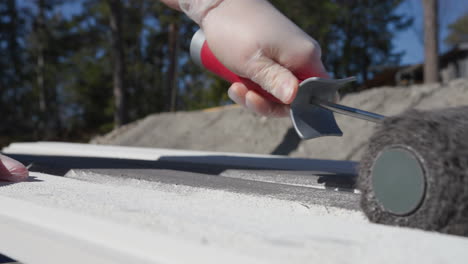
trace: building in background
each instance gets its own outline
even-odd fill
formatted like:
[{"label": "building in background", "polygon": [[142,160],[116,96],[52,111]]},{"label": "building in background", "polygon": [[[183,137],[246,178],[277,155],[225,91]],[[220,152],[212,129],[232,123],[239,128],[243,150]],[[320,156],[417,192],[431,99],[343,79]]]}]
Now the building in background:
[{"label": "building in background", "polygon": [[[364,88],[369,88],[383,86],[402,86],[414,84],[423,83],[424,77],[423,68],[423,64],[414,64],[416,65],[411,65],[391,67],[387,67],[375,74],[373,78],[364,84]],[[459,78],[468,78],[468,42],[464,42],[455,46],[455,47],[439,56],[439,62],[440,66],[439,75],[441,81],[444,82]]]}]

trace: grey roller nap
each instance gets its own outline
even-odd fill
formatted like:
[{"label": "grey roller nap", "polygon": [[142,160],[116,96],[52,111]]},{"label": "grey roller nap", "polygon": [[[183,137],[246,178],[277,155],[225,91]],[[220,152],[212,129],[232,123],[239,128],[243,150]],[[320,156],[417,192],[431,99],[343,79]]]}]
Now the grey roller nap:
[{"label": "grey roller nap", "polygon": [[[411,110],[398,116],[388,118],[379,126],[369,142],[367,150],[360,164],[360,175],[358,179],[358,186],[362,192],[361,207],[371,221],[384,224],[412,227],[463,236],[468,236],[468,107],[460,107],[434,111],[421,111]],[[398,214],[388,211],[376,197],[375,187],[376,177],[372,175],[376,158],[382,154],[382,150],[386,150],[392,147],[409,150],[418,161],[423,172],[423,189],[420,203],[409,212]],[[406,197],[404,193],[397,194],[406,187],[398,179],[397,186],[392,187],[397,200],[399,195]],[[400,171],[405,167],[397,166],[389,167],[389,171]]]}]

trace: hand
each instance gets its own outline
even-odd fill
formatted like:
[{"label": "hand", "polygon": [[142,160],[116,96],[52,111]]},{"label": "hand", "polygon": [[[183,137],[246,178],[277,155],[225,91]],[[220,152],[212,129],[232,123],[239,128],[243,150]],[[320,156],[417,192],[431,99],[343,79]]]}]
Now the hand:
[{"label": "hand", "polygon": [[28,178],[29,173],[27,169],[24,165],[19,162],[8,157],[3,155],[0,155],[0,181],[4,181],[17,182],[25,180]]},{"label": "hand", "polygon": [[[320,48],[316,41],[310,37],[276,9],[267,0],[180,0],[186,4],[180,7],[202,27],[211,50],[224,65],[236,74],[252,80],[286,104],[290,104],[296,96],[299,80],[314,76],[328,78],[328,75],[321,61],[321,53]],[[258,94],[249,90],[241,83],[234,83],[229,89],[228,94],[233,101],[265,116],[288,116],[288,106],[269,101]],[[196,4],[204,8],[197,8]],[[209,3],[214,3],[210,7]]]}]

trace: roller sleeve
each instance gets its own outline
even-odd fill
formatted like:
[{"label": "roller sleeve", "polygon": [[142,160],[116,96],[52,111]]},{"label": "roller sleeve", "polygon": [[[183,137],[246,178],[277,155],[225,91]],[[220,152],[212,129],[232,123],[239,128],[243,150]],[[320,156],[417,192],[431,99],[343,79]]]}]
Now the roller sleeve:
[{"label": "roller sleeve", "polygon": [[358,182],[358,186],[362,193],[361,200],[361,206],[364,212],[372,222],[385,224],[412,227],[468,237],[468,106],[429,111],[410,110],[400,115],[386,118],[382,124],[378,127],[369,141],[367,149],[361,161]]}]

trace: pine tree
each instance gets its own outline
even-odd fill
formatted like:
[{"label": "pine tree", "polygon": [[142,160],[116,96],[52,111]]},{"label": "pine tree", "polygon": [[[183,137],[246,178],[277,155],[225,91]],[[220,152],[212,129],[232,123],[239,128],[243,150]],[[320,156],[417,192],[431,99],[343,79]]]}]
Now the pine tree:
[{"label": "pine tree", "polygon": [[467,13],[462,16],[458,18],[455,22],[449,25],[449,34],[446,38],[445,41],[448,45],[455,46],[455,45],[468,42],[468,13]]}]

